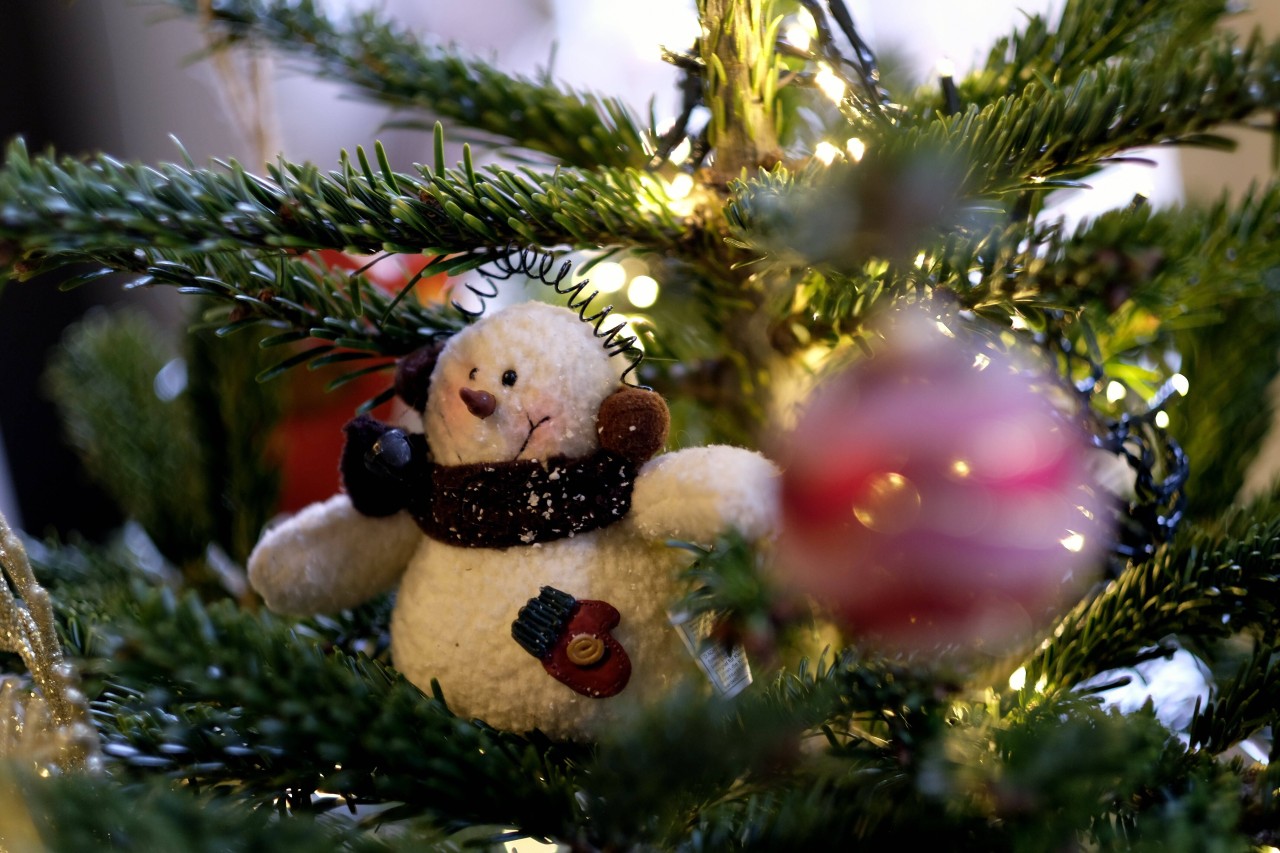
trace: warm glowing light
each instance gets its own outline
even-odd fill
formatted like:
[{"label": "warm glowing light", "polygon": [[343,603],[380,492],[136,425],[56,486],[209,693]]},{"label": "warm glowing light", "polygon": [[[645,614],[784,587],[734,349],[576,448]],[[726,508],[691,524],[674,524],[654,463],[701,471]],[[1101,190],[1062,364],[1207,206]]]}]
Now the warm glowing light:
[{"label": "warm glowing light", "polygon": [[816,22],[812,15],[807,9],[802,8],[795,14],[795,21],[794,25],[800,27],[811,38],[817,35],[817,27]]},{"label": "warm glowing light", "polygon": [[615,312],[610,314],[608,318],[604,323],[604,328],[608,330],[618,329],[618,338],[636,338],[632,345],[643,352],[644,348],[643,341],[632,324],[632,318],[623,314]]},{"label": "warm glowing light", "polygon": [[693,189],[694,185],[694,180],[692,176],[686,173],[679,173],[669,183],[667,191],[670,198],[675,199],[682,199],[688,196]]},{"label": "warm glowing light", "polygon": [[991,363],[990,357],[983,353],[976,353],[973,364],[974,368],[980,371],[985,370]]},{"label": "warm glowing light", "polygon": [[704,34],[701,25],[691,6],[686,14],[677,14],[669,7],[661,14],[632,17],[629,22],[638,29],[634,33],[635,42],[639,45],[662,45],[670,47],[687,48]]},{"label": "warm glowing light", "polygon": [[630,283],[627,290],[627,297],[633,306],[640,308],[646,308],[652,306],[657,300],[659,292],[659,285],[657,281],[648,275],[637,275]]},{"label": "warm glowing light", "polygon": [[936,65],[936,71],[939,77],[953,78],[955,75],[955,64],[949,57],[943,56],[938,61]]},{"label": "warm glowing light", "polygon": [[1167,428],[1170,422],[1170,417],[1166,411],[1160,411],[1155,415],[1154,422],[1155,426],[1162,429]]},{"label": "warm glowing light", "polygon": [[1184,396],[1189,392],[1189,381],[1186,376],[1180,373],[1175,373],[1170,379],[1170,383],[1174,389],[1179,395]]},{"label": "warm glowing light", "polygon": [[950,469],[953,475],[959,478],[966,478],[971,474],[972,470],[969,462],[962,459],[957,459],[952,464]]},{"label": "warm glowing light", "polygon": [[669,161],[675,165],[679,165],[685,162],[691,154],[692,148],[692,144],[690,139],[686,137],[673,149],[669,157]]},{"label": "warm glowing light", "polygon": [[607,261],[598,264],[590,271],[591,286],[602,293],[612,293],[621,289],[626,283],[626,273],[622,265],[611,261]]},{"label": "warm glowing light", "polygon": [[548,843],[529,838],[523,838],[518,840],[502,842],[503,853],[548,853],[559,849],[559,845],[555,843]]},{"label": "warm glowing light", "polygon": [[[784,36],[787,42],[802,51],[808,51],[813,37],[810,31],[798,20],[786,26],[784,30]],[[809,20],[812,21],[811,15]]]},{"label": "warm glowing light", "polygon": [[1081,552],[1086,544],[1086,540],[1083,534],[1073,531],[1069,531],[1069,535],[1060,540],[1060,544],[1067,550],[1076,553]]},{"label": "warm glowing light", "polygon": [[1108,383],[1106,390],[1106,400],[1113,403],[1123,400],[1127,394],[1127,388],[1121,383],[1114,380]]},{"label": "warm glowing light", "polygon": [[1020,667],[1011,674],[1008,681],[1010,689],[1015,690],[1022,690],[1026,683],[1027,673],[1025,667]]},{"label": "warm glowing light", "polygon": [[890,534],[900,533],[912,527],[920,512],[921,496],[914,484],[901,473],[888,472],[873,477],[852,508],[855,518],[868,529],[879,533]]},{"label": "warm glowing light", "polygon": [[815,148],[813,156],[825,165],[830,165],[840,153],[839,148],[826,141],[821,141]]},{"label": "warm glowing light", "polygon": [[1014,330],[1024,330],[1028,328],[1028,326],[1024,318],[1019,315],[1013,315],[1010,319],[1010,328]]},{"label": "warm glowing light", "polygon": [[860,162],[866,151],[866,144],[860,138],[854,137],[847,140],[846,145],[846,151],[850,160],[854,162]]},{"label": "warm glowing light", "polygon": [[827,64],[822,64],[814,79],[815,85],[832,101],[838,103],[842,100],[846,90],[846,85]]},{"label": "warm glowing light", "polygon": [[[935,322],[938,331],[948,338],[955,338],[954,332],[940,320]],[[919,259],[916,265],[920,265]]]}]

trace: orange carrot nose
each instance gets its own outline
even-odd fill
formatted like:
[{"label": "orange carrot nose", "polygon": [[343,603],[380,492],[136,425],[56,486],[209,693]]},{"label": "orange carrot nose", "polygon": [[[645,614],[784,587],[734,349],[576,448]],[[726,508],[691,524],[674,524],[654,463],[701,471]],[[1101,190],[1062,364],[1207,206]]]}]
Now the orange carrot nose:
[{"label": "orange carrot nose", "polygon": [[472,414],[481,419],[487,418],[495,411],[497,403],[493,395],[484,391],[478,391],[464,387],[460,389],[459,394],[464,403]]}]

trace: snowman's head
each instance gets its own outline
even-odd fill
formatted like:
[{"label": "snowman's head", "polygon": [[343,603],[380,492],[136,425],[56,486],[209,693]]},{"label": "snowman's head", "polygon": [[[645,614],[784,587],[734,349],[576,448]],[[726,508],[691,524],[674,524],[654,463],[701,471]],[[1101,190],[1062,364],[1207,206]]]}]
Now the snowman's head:
[{"label": "snowman's head", "polygon": [[449,465],[585,456],[598,449],[597,415],[604,400],[620,388],[623,363],[609,355],[591,327],[570,310],[535,302],[512,306],[484,318],[451,338],[439,351],[425,350],[404,359],[397,374],[397,388],[403,398],[422,413],[424,430],[435,461]]}]

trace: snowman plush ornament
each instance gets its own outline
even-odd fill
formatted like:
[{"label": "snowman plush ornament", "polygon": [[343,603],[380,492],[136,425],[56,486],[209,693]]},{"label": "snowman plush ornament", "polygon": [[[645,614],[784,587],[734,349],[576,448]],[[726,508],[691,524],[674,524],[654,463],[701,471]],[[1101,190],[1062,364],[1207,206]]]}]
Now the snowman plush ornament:
[{"label": "snowman plush ornament", "polygon": [[774,534],[777,515],[777,470],[760,454],[723,445],[661,453],[669,420],[661,396],[621,384],[622,359],[612,359],[590,325],[568,310],[531,301],[488,315],[439,346],[403,358],[395,380],[400,397],[422,414],[424,433],[406,433],[364,416],[349,423],[342,465],[345,491],[267,530],[249,560],[250,581],[273,611],[302,615],[346,609],[399,584],[391,625],[393,663],[424,690],[437,679],[453,711],[512,731],[539,729],[554,737],[589,737],[625,708],[651,700],[694,666],[666,612],[677,593],[676,576],[688,553],[665,544],[672,538],[708,545],[730,529],[757,540]]}]

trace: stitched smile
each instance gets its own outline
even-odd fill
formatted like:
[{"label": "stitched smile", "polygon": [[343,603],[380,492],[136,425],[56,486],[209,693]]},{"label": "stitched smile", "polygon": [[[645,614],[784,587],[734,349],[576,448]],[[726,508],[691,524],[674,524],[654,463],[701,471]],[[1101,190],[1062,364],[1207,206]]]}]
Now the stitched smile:
[{"label": "stitched smile", "polygon": [[551,419],[551,416],[545,416],[535,424],[530,417],[529,419],[530,429],[525,439],[520,448],[515,455],[516,460],[523,453],[537,428]]}]

